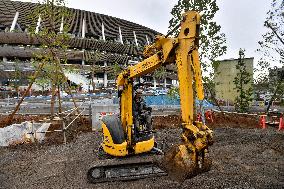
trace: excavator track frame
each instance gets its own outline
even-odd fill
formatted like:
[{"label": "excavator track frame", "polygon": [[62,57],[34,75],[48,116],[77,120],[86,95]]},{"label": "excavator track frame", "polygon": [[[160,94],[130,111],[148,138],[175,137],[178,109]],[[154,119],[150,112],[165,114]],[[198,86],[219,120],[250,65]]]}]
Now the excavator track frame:
[{"label": "excavator track frame", "polygon": [[87,174],[87,178],[89,182],[94,183],[112,182],[117,181],[125,181],[136,180],[150,177],[154,177],[167,176],[167,174],[164,170],[160,168],[156,161],[156,158],[145,158],[147,159],[141,158],[128,159],[122,158],[124,159],[117,159],[107,160],[102,162],[103,165],[98,165],[92,166],[89,170]]}]

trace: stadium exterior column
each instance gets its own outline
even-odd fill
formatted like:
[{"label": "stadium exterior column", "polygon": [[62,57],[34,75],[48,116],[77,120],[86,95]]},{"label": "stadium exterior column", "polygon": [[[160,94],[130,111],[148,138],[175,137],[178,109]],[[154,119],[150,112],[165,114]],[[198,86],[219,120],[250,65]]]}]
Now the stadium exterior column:
[{"label": "stadium exterior column", "polygon": [[154,89],[156,89],[157,85],[156,78],[154,76],[153,79]]},{"label": "stadium exterior column", "polygon": [[19,14],[19,12],[16,12],[16,13],[11,26],[10,31],[11,33],[14,29],[15,31],[15,26],[17,22]]},{"label": "stadium exterior column", "polygon": [[60,28],[60,32],[58,33],[63,33],[64,27],[64,17],[62,15],[62,18]]},{"label": "stadium exterior column", "polygon": [[82,38],[85,38],[85,34],[86,26],[85,27],[86,23],[85,25],[85,19],[83,19],[82,28]]},{"label": "stadium exterior column", "polygon": [[166,78],[164,78],[164,87],[165,89],[167,85],[166,81]]},{"label": "stadium exterior column", "polygon": [[120,41],[123,45],[123,41],[120,25],[119,27],[119,33]]},{"label": "stadium exterior column", "polygon": [[145,35],[146,37],[147,45],[151,44],[150,43],[147,35]]},{"label": "stadium exterior column", "polygon": [[[107,74],[108,73],[104,72],[104,87],[106,88],[108,83]],[[105,60],[104,65],[105,69],[107,67],[107,63]]]},{"label": "stadium exterior column", "polygon": [[[107,79],[107,74],[108,73],[104,72],[104,78],[103,83],[104,81],[103,85],[104,83],[104,87],[107,87],[108,80]],[[104,29],[105,29],[104,26],[103,21],[102,23],[102,38],[105,42],[106,41]],[[107,65],[107,62],[104,62],[104,67],[108,66]]]},{"label": "stadium exterior column", "polygon": [[84,51],[84,49],[82,50],[83,56],[81,65],[85,65],[84,56],[85,49]]},{"label": "stadium exterior column", "polygon": [[[83,19],[82,28],[82,37],[84,40],[85,36],[85,28],[86,30],[85,26],[86,28],[85,23],[85,19]],[[86,50],[82,49],[83,55],[82,61],[82,65],[85,65],[84,55],[84,51]]]},{"label": "stadium exterior column", "polygon": [[40,14],[38,20],[37,25],[35,30],[35,34],[38,34],[40,28],[41,22],[41,17]]},{"label": "stadium exterior column", "polygon": [[135,43],[138,48],[138,44],[135,31],[133,31]]},{"label": "stadium exterior column", "polygon": [[102,22],[102,37],[105,42],[106,39],[105,38],[104,25]]}]

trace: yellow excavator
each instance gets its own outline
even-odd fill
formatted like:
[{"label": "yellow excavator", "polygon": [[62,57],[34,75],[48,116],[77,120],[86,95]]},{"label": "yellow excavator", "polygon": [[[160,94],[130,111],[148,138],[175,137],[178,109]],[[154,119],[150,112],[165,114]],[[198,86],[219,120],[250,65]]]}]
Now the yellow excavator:
[{"label": "yellow excavator", "polygon": [[[177,38],[172,38],[165,36],[157,36],[155,43],[146,47],[143,53],[146,59],[143,61],[122,71],[117,78],[117,84],[118,94],[120,98],[120,115],[105,116],[102,120],[102,128],[103,138],[102,147],[104,152],[112,156],[119,157],[112,164],[104,163],[94,166],[90,168],[87,175],[89,181],[94,183],[118,180],[125,180],[143,178],[148,176],[169,175],[173,175],[180,181],[194,176],[210,169],[211,161],[208,151],[208,147],[212,144],[212,131],[202,122],[194,121],[194,99],[203,100],[204,96],[198,49],[200,18],[200,14],[194,11],[190,11],[183,14],[183,18],[179,26],[180,30],[179,34]],[[173,147],[160,158],[157,162],[148,160],[144,155],[153,152],[153,148],[160,152],[155,146],[155,140],[151,125],[147,116],[136,104],[137,88],[134,81],[138,78],[155,70],[160,67],[171,63],[175,63],[177,68],[181,109],[182,127],[181,142],[179,145]],[[136,156],[136,160],[126,162],[130,159],[135,159]],[[141,159],[147,159],[142,162]]]}]

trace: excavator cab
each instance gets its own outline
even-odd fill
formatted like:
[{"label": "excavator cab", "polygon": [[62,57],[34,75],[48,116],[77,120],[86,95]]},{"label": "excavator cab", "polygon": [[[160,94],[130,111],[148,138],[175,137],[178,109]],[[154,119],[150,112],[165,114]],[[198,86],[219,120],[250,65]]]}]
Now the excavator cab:
[{"label": "excavator cab", "polygon": [[142,97],[142,91],[139,87],[134,85],[132,93],[133,101],[132,107],[133,121],[133,128],[131,129],[131,133],[132,141],[130,146],[127,141],[126,131],[121,122],[121,115],[115,115],[107,116],[102,119],[102,123],[103,141],[102,145],[103,149],[106,153],[111,155],[120,157],[125,156],[132,154],[137,154],[151,151],[154,146],[154,136],[152,130],[152,118],[151,116],[152,108],[147,106],[145,102]]}]

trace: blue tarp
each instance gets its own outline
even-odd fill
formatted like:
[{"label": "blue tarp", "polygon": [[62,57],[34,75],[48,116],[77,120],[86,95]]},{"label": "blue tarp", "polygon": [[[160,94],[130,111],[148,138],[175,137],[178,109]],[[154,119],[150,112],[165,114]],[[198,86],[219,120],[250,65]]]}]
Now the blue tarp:
[{"label": "blue tarp", "polygon": [[[144,98],[147,105],[180,105],[180,99],[178,98],[170,98],[166,95],[159,95],[157,96],[145,96]],[[211,103],[206,100],[203,100],[203,107],[211,108],[214,106]],[[199,105],[201,101],[197,100],[195,102],[197,106]]]},{"label": "blue tarp", "polygon": [[[203,107],[212,108],[213,108],[213,105],[205,99],[204,101],[203,99]],[[196,100],[195,101],[196,106],[199,106],[201,102],[202,101]]]},{"label": "blue tarp", "polygon": [[[160,95],[156,96],[145,96],[145,98],[144,98],[147,105],[180,105],[180,99],[178,98],[172,99],[174,98],[170,98],[166,95]],[[211,108],[214,106],[211,103],[206,100],[203,100],[203,106],[206,107]],[[195,102],[197,106],[199,105],[201,101],[197,100]]]},{"label": "blue tarp", "polygon": [[156,96],[145,96],[144,99],[147,105],[180,105],[180,100],[178,99],[174,99],[170,98],[166,95],[160,95]]}]

